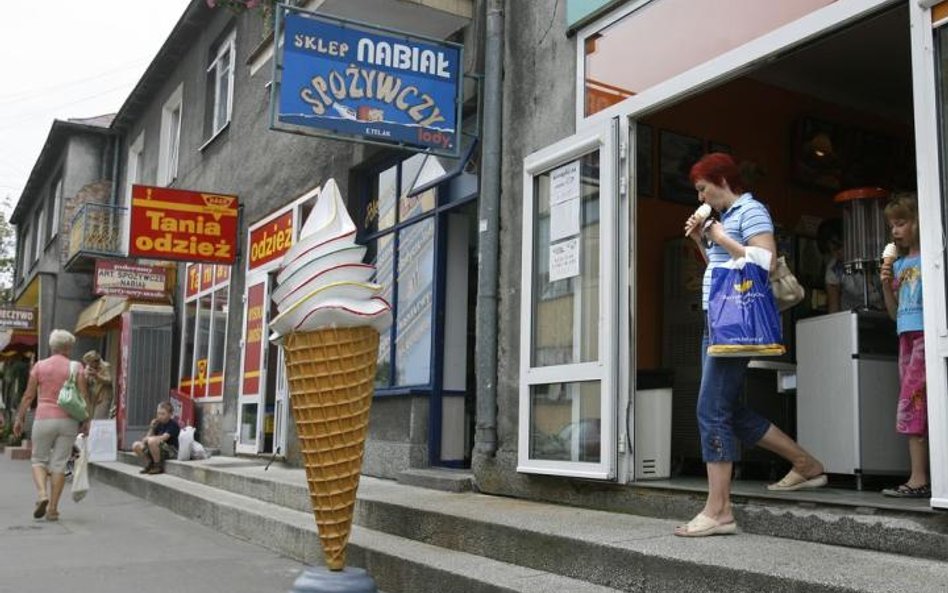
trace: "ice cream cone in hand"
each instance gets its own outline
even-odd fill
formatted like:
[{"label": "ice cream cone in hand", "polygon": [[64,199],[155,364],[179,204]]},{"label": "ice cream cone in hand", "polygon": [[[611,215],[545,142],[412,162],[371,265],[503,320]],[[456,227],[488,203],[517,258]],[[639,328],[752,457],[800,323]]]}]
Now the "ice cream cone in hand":
[{"label": "ice cream cone in hand", "polygon": [[888,243],[885,247],[882,255],[883,263],[887,264],[891,264],[897,259],[898,255],[898,249],[894,243]]},{"label": "ice cream cone in hand", "polygon": [[285,256],[274,297],[279,313],[270,324],[272,339],[283,344],[291,403],[305,466],[309,491],[327,567],[334,572],[345,569],[346,550],[352,523],[378,358],[379,332],[391,323],[391,312],[388,303],[379,296],[382,286],[366,282],[366,265],[361,263],[364,251],[354,245],[355,229],[334,181],[330,179],[321,190],[316,205],[303,227],[300,238]]}]

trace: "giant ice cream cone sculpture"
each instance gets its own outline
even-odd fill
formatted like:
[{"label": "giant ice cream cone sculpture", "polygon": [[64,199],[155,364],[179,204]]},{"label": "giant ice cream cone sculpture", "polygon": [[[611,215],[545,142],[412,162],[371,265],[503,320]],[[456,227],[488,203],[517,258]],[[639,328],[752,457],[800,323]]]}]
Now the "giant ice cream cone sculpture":
[{"label": "giant ice cream cone sculpture", "polygon": [[280,314],[269,324],[274,333],[271,339],[282,341],[293,412],[299,436],[311,500],[327,567],[338,572],[345,567],[346,549],[351,528],[375,378],[380,330],[391,322],[390,306],[378,294],[383,287],[366,282],[374,274],[374,266],[360,263],[366,249],[354,245],[355,230],[334,180],[329,180],[321,190],[316,205],[304,225],[298,241],[285,256],[273,297]]}]

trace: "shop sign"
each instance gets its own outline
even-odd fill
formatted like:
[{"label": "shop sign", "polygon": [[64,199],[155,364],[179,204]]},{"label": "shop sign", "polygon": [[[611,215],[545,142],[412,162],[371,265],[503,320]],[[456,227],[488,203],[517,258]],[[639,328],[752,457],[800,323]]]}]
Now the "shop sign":
[{"label": "shop sign", "polygon": [[410,36],[366,25],[287,8],[285,14],[283,40],[276,79],[280,84],[274,90],[278,100],[270,101],[276,111],[271,119],[274,129],[340,137],[361,142],[385,144],[457,157],[460,150],[460,100],[462,64],[462,45]]},{"label": "shop sign", "polygon": [[0,306],[0,328],[32,331],[36,331],[36,309],[32,308],[27,308],[7,306]]},{"label": "shop sign", "polygon": [[260,283],[248,288],[247,295],[246,333],[244,348],[243,382],[242,395],[254,395],[260,393],[260,379],[262,355],[264,343],[265,319],[264,284]]},{"label": "shop sign", "polygon": [[201,270],[201,275],[200,290],[202,291],[210,289],[214,286],[215,278],[215,266],[209,265],[202,265]]},{"label": "shop sign", "polygon": [[233,196],[157,187],[134,185],[132,192],[129,256],[153,259],[229,264],[234,264],[236,254],[238,219],[238,198]]},{"label": "shop sign", "polygon": [[186,268],[186,284],[185,295],[187,299],[197,295],[200,291],[201,266],[198,264],[188,264]]},{"label": "shop sign", "polygon": [[167,269],[163,267],[142,265],[126,264],[113,261],[97,260],[95,268],[94,293],[100,295],[121,296],[145,299],[162,299],[166,297]]},{"label": "shop sign", "polygon": [[219,265],[215,267],[214,282],[215,286],[225,286],[228,284],[230,276],[230,267],[226,266]]},{"label": "shop sign", "polygon": [[294,214],[293,209],[254,230],[250,234],[250,253],[248,261],[248,269],[253,270],[265,264],[280,258],[289,250],[293,243]]}]

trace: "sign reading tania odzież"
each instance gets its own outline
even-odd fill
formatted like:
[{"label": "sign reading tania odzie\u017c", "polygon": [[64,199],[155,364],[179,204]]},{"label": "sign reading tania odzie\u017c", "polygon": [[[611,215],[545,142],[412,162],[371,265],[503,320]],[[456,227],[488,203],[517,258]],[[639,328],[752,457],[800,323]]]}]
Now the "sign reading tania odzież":
[{"label": "sign reading tania odzie\u017c", "polygon": [[146,299],[163,299],[166,295],[167,269],[163,267],[121,263],[113,261],[97,260],[95,268],[94,292],[98,295],[121,296]]},{"label": "sign reading tania odzie\u017c", "polygon": [[273,127],[280,129],[279,124],[318,129],[324,134],[377,143],[386,143],[453,156],[460,154],[460,120],[459,105],[462,51],[460,45],[398,34],[363,25],[288,9],[284,18],[284,42],[282,48],[282,70],[275,79],[280,81]]},{"label": "sign reading tania odzie\u017c", "polygon": [[5,306],[0,306],[0,328],[5,329],[36,330],[36,310],[32,308],[28,308]]},{"label": "sign reading tania odzie\u017c", "polygon": [[129,256],[161,260],[174,260],[223,264],[233,264],[236,256],[238,217],[238,200],[237,196],[137,185],[133,185],[130,224]]}]

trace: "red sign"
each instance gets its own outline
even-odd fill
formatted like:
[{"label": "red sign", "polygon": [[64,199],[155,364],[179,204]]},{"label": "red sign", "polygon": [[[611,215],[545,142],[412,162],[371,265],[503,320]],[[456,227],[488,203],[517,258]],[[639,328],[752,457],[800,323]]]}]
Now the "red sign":
[{"label": "red sign", "polygon": [[95,266],[94,292],[98,295],[105,295],[122,296],[145,299],[162,299],[166,298],[167,269],[163,267],[128,264],[105,260],[97,260]]},{"label": "red sign", "polygon": [[133,185],[132,193],[129,256],[152,259],[234,264],[236,252],[238,220],[238,197],[231,195],[223,195],[148,186]]},{"label": "red sign", "polygon": [[264,284],[260,283],[250,287],[247,294],[246,335],[245,340],[242,395],[254,395],[260,393],[260,379],[262,355],[264,346],[265,330],[264,324],[265,318]]},{"label": "red sign", "polygon": [[214,286],[215,274],[215,266],[205,264],[201,266],[201,273],[200,290],[203,291],[211,288]]},{"label": "red sign", "polygon": [[185,275],[186,277],[186,286],[185,293],[187,298],[195,296],[200,290],[200,272],[201,266],[198,264],[187,264]]},{"label": "red sign", "polygon": [[250,235],[250,256],[248,260],[248,269],[252,270],[281,257],[289,250],[293,242],[293,232],[294,220],[293,211],[291,210],[252,231]]},{"label": "red sign", "polygon": [[214,284],[217,286],[226,286],[228,283],[230,275],[230,267],[226,266],[218,265],[216,267]]}]

